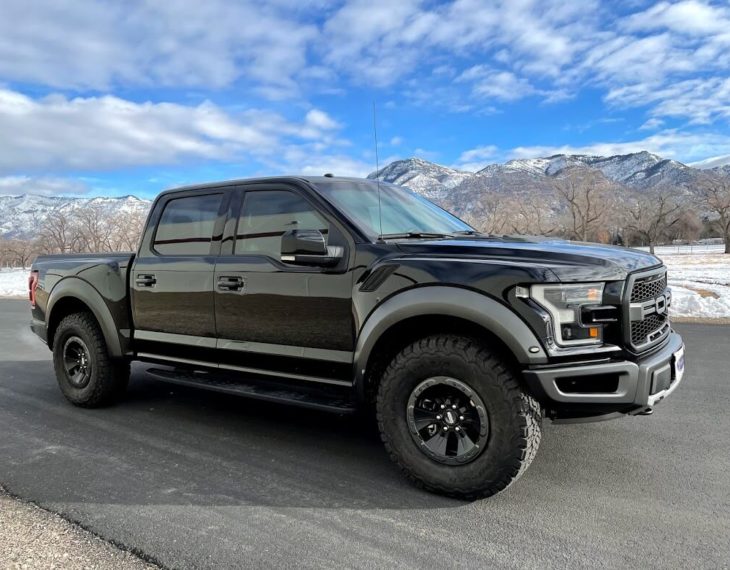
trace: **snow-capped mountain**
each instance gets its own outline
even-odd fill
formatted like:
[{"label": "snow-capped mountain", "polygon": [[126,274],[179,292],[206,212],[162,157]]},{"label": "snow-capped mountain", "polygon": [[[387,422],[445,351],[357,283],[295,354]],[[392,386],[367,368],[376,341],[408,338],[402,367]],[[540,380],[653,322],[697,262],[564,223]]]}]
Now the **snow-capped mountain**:
[{"label": "snow-capped mountain", "polygon": [[[442,199],[448,191],[456,187],[466,180],[473,177],[473,173],[458,170],[446,167],[418,158],[410,158],[405,160],[396,161],[381,169],[377,174],[381,180],[408,187],[431,199]],[[369,174],[369,178],[376,178],[376,173]]]},{"label": "snow-capped mountain", "polygon": [[65,212],[73,212],[73,210],[90,204],[99,205],[107,212],[114,214],[135,211],[145,212],[149,209],[151,202],[134,196],[82,198],[26,194],[13,196],[0,196],[0,236],[7,238],[33,238],[35,232],[49,214],[55,210],[61,210]]},{"label": "snow-capped mountain", "polygon": [[[458,215],[467,215],[471,212],[485,209],[496,195],[511,196],[519,203],[540,203],[548,210],[559,211],[563,206],[553,191],[556,177],[570,167],[594,172],[613,186],[614,195],[620,202],[634,192],[640,193],[654,188],[674,188],[690,203],[696,200],[701,181],[708,176],[730,177],[730,164],[709,169],[700,169],[644,151],[631,154],[610,156],[567,155],[563,154],[533,159],[516,159],[501,163],[491,164],[476,172],[465,172],[413,158],[394,162],[381,169],[377,174],[381,180],[404,185],[430,198]],[[368,178],[375,178],[377,173],[372,173]]]},{"label": "snow-capped mountain", "polygon": [[[517,159],[499,164],[491,164],[476,173],[443,166],[417,158],[396,161],[379,170],[377,175],[381,180],[407,186],[460,215],[484,208],[490,197],[498,194],[515,196],[519,201],[538,203],[553,211],[561,206],[552,192],[554,178],[567,168],[582,168],[599,171],[603,177],[614,183],[616,192],[640,191],[663,186],[677,188],[690,200],[695,199],[700,180],[707,175],[730,178],[730,164],[700,169],[644,151],[636,153],[612,156],[560,155],[531,159]],[[56,209],[68,211],[90,204],[100,204],[111,213],[135,210],[147,211],[151,202],[131,196],[119,197],[76,198],[27,194],[18,196],[0,196],[0,236],[26,238],[33,237],[48,213]],[[368,176],[374,180],[376,172]]]},{"label": "snow-capped mountain", "polygon": [[[477,172],[471,173],[440,166],[421,159],[410,159],[393,162],[378,172],[381,180],[405,185],[425,195],[434,194],[438,197],[459,192],[464,189],[503,192],[538,191],[549,187],[553,178],[568,168],[585,168],[598,170],[609,180],[639,191],[662,186],[679,188],[688,194],[694,193],[701,177],[710,173],[723,176],[730,176],[730,165],[716,167],[710,170],[702,170],[644,151],[625,155],[608,156],[567,155],[561,154],[543,158],[511,160],[502,164],[491,164]],[[368,178],[376,178],[374,172]]]}]

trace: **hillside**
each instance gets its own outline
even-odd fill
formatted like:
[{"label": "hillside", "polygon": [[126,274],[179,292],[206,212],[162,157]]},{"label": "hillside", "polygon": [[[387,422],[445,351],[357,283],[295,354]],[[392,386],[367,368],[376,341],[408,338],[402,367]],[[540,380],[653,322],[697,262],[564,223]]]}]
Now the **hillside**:
[{"label": "hillside", "polygon": [[7,238],[27,238],[34,237],[34,230],[42,224],[51,211],[60,210],[69,213],[76,209],[90,204],[101,205],[105,212],[112,214],[134,211],[147,211],[152,202],[132,196],[83,198],[58,196],[45,196],[29,194],[15,196],[0,196],[0,236]]},{"label": "hillside", "polygon": [[617,200],[624,200],[632,194],[660,188],[673,188],[688,203],[696,202],[701,180],[708,175],[730,177],[730,166],[726,165],[709,169],[694,168],[674,160],[667,159],[645,151],[637,153],[609,156],[566,155],[562,154],[532,159],[517,159],[488,165],[477,172],[468,172],[442,166],[417,158],[396,161],[368,177],[373,179],[378,175],[381,180],[406,186],[432,199],[458,215],[467,217],[471,214],[487,216],[495,197],[508,198],[519,204],[539,205],[546,211],[558,212],[564,207],[553,193],[555,178],[568,169],[591,173],[608,185]]},{"label": "hillside", "polygon": [[[547,209],[554,210],[560,207],[552,191],[555,178],[568,168],[597,172],[613,184],[614,192],[619,198],[627,192],[666,187],[677,188],[689,203],[696,199],[700,180],[708,174],[730,178],[730,164],[703,170],[644,151],[636,153],[616,156],[558,155],[532,159],[519,159],[489,165],[477,172],[469,172],[436,164],[419,158],[411,158],[390,163],[377,173],[381,180],[406,186],[462,216],[473,211],[481,213],[488,209],[489,200],[495,195],[512,197],[522,203],[538,204]],[[52,210],[72,211],[89,203],[100,204],[110,213],[148,209],[151,202],[133,196],[85,198],[54,196],[27,195],[0,197],[0,236],[8,238],[31,238],[35,230]],[[376,172],[367,176],[372,179],[376,177]]]}]

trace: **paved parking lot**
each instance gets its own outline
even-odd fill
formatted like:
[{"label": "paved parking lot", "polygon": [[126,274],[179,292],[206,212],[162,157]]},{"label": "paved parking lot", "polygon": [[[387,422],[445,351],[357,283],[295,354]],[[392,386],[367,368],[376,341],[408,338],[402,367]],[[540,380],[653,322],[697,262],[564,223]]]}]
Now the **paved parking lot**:
[{"label": "paved parking lot", "polygon": [[404,481],[387,458],[372,427],[347,419],[162,384],[146,378],[141,368],[136,368],[127,400],[108,410],[82,410],[65,403],[55,383],[48,350],[27,330],[28,310],[24,301],[0,300],[0,486],[77,522],[105,538],[146,554],[164,566],[185,568],[228,567],[481,567],[547,568],[582,567],[728,567],[730,557],[730,326],[677,325],[688,346],[688,372],[682,387],[651,416],[580,425],[547,425],[537,458],[524,477],[504,493],[484,501],[465,503],[421,492]]}]

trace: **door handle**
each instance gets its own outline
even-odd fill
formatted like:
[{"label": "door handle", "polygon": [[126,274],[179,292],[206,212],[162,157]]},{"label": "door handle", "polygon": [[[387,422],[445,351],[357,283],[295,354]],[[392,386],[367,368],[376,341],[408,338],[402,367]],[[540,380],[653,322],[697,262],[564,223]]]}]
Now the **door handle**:
[{"label": "door handle", "polygon": [[222,276],[218,278],[217,286],[219,290],[228,291],[239,291],[243,289],[244,285],[244,281],[242,277],[234,276]]},{"label": "door handle", "polygon": [[156,279],[155,275],[151,274],[138,274],[134,282],[140,287],[153,287],[156,283]]}]

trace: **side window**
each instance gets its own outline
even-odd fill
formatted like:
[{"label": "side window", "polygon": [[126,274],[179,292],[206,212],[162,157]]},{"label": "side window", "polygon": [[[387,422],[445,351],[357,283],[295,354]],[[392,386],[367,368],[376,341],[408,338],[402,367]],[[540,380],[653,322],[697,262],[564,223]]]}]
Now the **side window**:
[{"label": "side window", "polygon": [[154,250],[163,255],[209,255],[215,225],[223,194],[211,194],[173,199],[166,204],[158,225],[153,244]]},{"label": "side window", "polygon": [[327,240],[328,234],[328,225],[324,218],[303,198],[290,191],[270,190],[272,191],[252,191],[246,192],[236,234],[235,254],[255,253],[269,256],[279,260],[281,251],[281,236],[287,231],[294,229],[320,230]]}]

